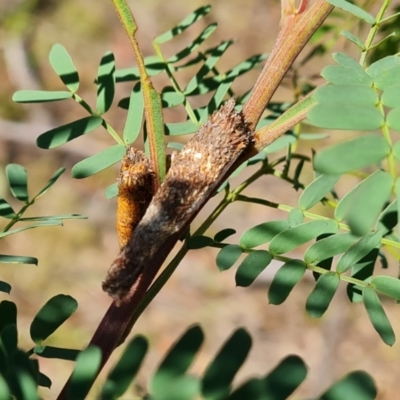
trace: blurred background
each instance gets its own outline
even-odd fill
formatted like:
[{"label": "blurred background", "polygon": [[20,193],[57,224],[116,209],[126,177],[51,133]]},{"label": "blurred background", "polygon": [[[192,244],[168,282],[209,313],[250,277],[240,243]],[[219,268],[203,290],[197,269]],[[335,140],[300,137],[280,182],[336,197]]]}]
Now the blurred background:
[{"label": "blurred background", "polygon": [[[4,168],[9,163],[19,163],[27,167],[31,194],[36,193],[59,167],[66,166],[67,171],[45,196],[34,206],[28,215],[85,214],[89,219],[66,221],[64,227],[50,227],[27,231],[0,241],[0,253],[31,256],[39,258],[39,266],[1,264],[1,279],[13,285],[11,296],[0,294],[0,299],[10,299],[18,304],[20,345],[27,349],[33,345],[29,340],[29,325],[34,315],[49,298],[60,293],[71,295],[79,302],[78,311],[45,344],[81,349],[86,346],[111,301],[101,290],[101,283],[109,266],[118,253],[115,225],[116,200],[105,200],[104,189],[116,180],[118,165],[85,180],[73,180],[69,171],[75,163],[108,147],[113,141],[101,128],[56,150],[39,150],[35,143],[37,136],[47,130],[88,115],[75,101],[24,105],[13,103],[11,97],[15,91],[23,89],[63,90],[63,85],[48,63],[48,54],[53,44],[62,43],[71,55],[81,78],[79,95],[92,105],[96,97],[95,79],[100,58],[108,49],[114,52],[118,69],[135,65],[127,39],[110,1],[15,0],[0,3],[0,194],[18,209],[5,184]],[[148,378],[174,340],[191,324],[200,323],[205,332],[206,342],[192,372],[201,373],[227,337],[238,327],[245,327],[253,337],[253,347],[249,357],[236,379],[237,385],[254,374],[263,375],[290,353],[303,357],[309,369],[308,377],[292,399],[314,398],[335,381],[350,371],[364,369],[373,376],[379,389],[378,399],[395,399],[400,389],[400,348],[397,342],[391,349],[384,344],[372,328],[362,304],[349,304],[343,283],[326,314],[317,321],[307,316],[303,305],[315,282],[309,273],[296,288],[284,304],[278,307],[268,304],[267,289],[279,263],[272,263],[250,288],[235,288],[235,268],[220,274],[215,264],[216,249],[190,251],[168,283],[135,326],[131,335],[141,333],[148,337],[151,349],[137,380],[139,390],[145,390]],[[185,33],[162,48],[166,57],[174,54],[195,38],[206,25],[217,20],[219,27],[206,44],[207,48],[229,38],[237,41],[217,65],[223,72],[251,55],[270,52],[279,27],[280,5],[278,0],[163,1],[148,0],[140,2],[130,1],[139,29],[138,37],[144,56],[153,55],[152,39],[174,26],[197,7],[212,3],[212,12]],[[210,236],[227,227],[237,229],[237,234],[227,240],[235,244],[246,229],[263,222],[286,217],[285,213],[261,206],[236,203],[229,207],[210,229]],[[295,206],[299,195],[290,184],[268,175],[249,188],[245,194]],[[64,361],[40,359],[41,370],[53,380],[53,388],[41,392],[43,399],[54,399],[72,370],[74,364]],[[328,53],[303,65],[299,62],[294,66],[300,80],[318,85],[320,69],[333,61]],[[311,150],[350,135],[330,132],[326,140],[301,143],[297,151],[311,156]],[[126,111],[118,108],[115,103],[106,116],[108,122],[120,133],[123,129]],[[234,82],[235,93],[241,95],[254,84],[260,70],[254,70]],[[400,332],[399,306],[383,299],[384,305],[396,333]],[[292,80],[287,78],[273,100],[294,101]],[[336,40],[329,37],[330,52],[339,50],[353,52],[342,39]],[[133,85],[126,83],[117,85],[116,99],[128,96]],[[341,195],[357,182],[353,177],[338,184],[337,192]],[[182,122],[183,110],[168,110],[168,122]],[[207,205],[195,222],[195,226],[215,207],[218,197]],[[184,85],[193,75],[196,69],[184,71],[179,77]],[[233,186],[244,180],[254,169],[250,168],[233,180]],[[389,274],[396,275],[398,266],[391,260]],[[308,183],[314,178],[309,167],[305,177]],[[155,83],[160,87],[167,82],[157,78]],[[318,205],[314,211],[330,214]],[[310,50],[309,46],[302,54],[303,60]],[[304,248],[297,253],[300,258]],[[283,156],[282,152],[271,157]]]}]

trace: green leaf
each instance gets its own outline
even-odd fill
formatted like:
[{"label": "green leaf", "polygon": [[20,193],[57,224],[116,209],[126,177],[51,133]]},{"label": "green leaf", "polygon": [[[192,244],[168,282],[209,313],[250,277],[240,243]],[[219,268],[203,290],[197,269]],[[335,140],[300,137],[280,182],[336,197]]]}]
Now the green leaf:
[{"label": "green leaf", "polygon": [[291,355],[282,360],[264,379],[265,393],[263,400],[286,400],[300,385],[306,377],[307,373],[307,368],[304,362],[299,356]]},{"label": "green leaf", "polygon": [[212,23],[205,28],[196,39],[185,48],[167,60],[167,63],[172,64],[177,62],[188,56],[193,53],[195,49],[199,47],[217,28],[217,24],[216,23]]},{"label": "green leaf", "polygon": [[21,221],[41,221],[46,222],[48,223],[43,225],[52,225],[56,221],[60,221],[68,219],[87,219],[87,217],[80,214],[60,214],[62,215],[49,216],[29,217],[23,217],[18,220]]},{"label": "green leaf", "polygon": [[236,273],[235,277],[236,285],[238,286],[245,287],[250,286],[263,270],[269,265],[272,260],[272,256],[268,251],[262,250],[255,250],[246,256],[246,257],[239,266]]},{"label": "green leaf", "polygon": [[32,264],[36,265],[38,264],[38,260],[37,258],[24,256],[6,255],[0,254],[0,263],[6,263],[25,264]]},{"label": "green leaf", "polygon": [[18,388],[14,397],[21,400],[40,400],[40,399],[37,393],[37,385],[36,383],[30,374],[22,370],[16,370],[16,376]]},{"label": "green leaf", "polygon": [[195,356],[203,342],[204,338],[204,334],[199,326],[194,326],[187,330],[184,334],[171,348],[158,368],[151,381],[151,391],[156,394],[168,390],[168,387],[172,380],[183,377],[193,361]]},{"label": "green leaf", "polygon": [[18,337],[17,328],[15,324],[9,324],[3,328],[0,333],[1,335],[1,343],[9,356],[9,357],[13,357],[14,354],[17,349]]},{"label": "green leaf", "polygon": [[6,174],[10,189],[10,190],[14,197],[23,202],[25,202],[29,200],[28,190],[27,173],[26,169],[22,166],[18,164],[8,164],[6,167]]},{"label": "green leaf", "polygon": [[8,386],[6,381],[3,377],[1,373],[0,376],[0,398],[6,400],[12,400],[11,394]]},{"label": "green leaf", "polygon": [[10,294],[12,287],[7,283],[3,281],[0,281],[0,292],[4,292],[5,293]]},{"label": "green leaf", "polygon": [[250,379],[242,385],[237,388],[226,400],[241,400],[245,399],[258,400],[266,400],[266,397],[264,395],[265,390],[265,386],[263,380],[259,378]]},{"label": "green leaf", "polygon": [[357,47],[363,51],[365,51],[365,46],[363,42],[356,36],[350,32],[346,30],[344,30],[339,33],[346,38],[351,42],[357,46]]},{"label": "green leaf", "polygon": [[52,381],[47,376],[42,373],[39,372],[38,385],[45,388],[50,389],[52,385]]},{"label": "green leaf", "polygon": [[382,231],[382,235],[384,236],[392,231],[397,224],[398,220],[397,209],[397,199],[394,200],[394,201],[387,206],[378,218],[378,221],[376,225],[376,230],[378,230]]},{"label": "green leaf", "polygon": [[268,293],[268,297],[269,303],[276,305],[282,304],[287,298],[294,287],[301,279],[306,271],[306,267],[304,263],[300,260],[295,260],[295,259],[287,262],[282,266],[278,269],[270,285]]},{"label": "green leaf", "polygon": [[133,143],[138,137],[141,130],[143,124],[144,112],[144,104],[143,95],[141,91],[141,85],[139,81],[134,87],[131,93],[129,100],[129,107],[124,129],[123,134],[124,142],[128,144]]},{"label": "green leaf", "polygon": [[381,96],[381,101],[384,106],[392,108],[397,108],[400,103],[400,84],[396,84],[398,85],[392,85],[386,88],[383,92]]},{"label": "green leaf", "polygon": [[165,135],[176,136],[189,134],[197,132],[200,126],[190,121],[185,121],[187,122],[173,123],[167,123],[165,126]]},{"label": "green leaf", "polygon": [[103,121],[101,117],[95,116],[89,116],[50,130],[42,134],[38,137],[36,142],[38,147],[45,149],[55,148],[92,131],[99,127]]},{"label": "green leaf", "polygon": [[0,334],[4,328],[8,325],[17,325],[17,309],[16,304],[10,301],[4,300],[0,302]]},{"label": "green leaf", "polygon": [[[398,201],[397,202],[397,216],[399,219],[400,213],[400,178],[399,176],[396,180],[395,185],[395,194]],[[398,224],[398,228],[397,228],[400,233],[400,224]]]},{"label": "green leaf", "polygon": [[354,103],[335,102],[335,103],[322,102],[315,105],[308,114],[308,119],[312,125],[322,128],[330,129],[351,130],[375,130],[380,128],[384,123],[384,117],[381,111],[374,106],[376,105],[365,105]]},{"label": "green leaf", "polygon": [[243,253],[243,249],[238,245],[228,245],[223,248],[220,251],[217,256],[216,261],[217,266],[220,271],[224,271],[230,268],[234,265],[241,255]]},{"label": "green leaf", "polygon": [[337,181],[339,180],[340,176],[335,175],[331,175],[321,174],[312,182],[305,189],[299,199],[298,205],[301,210],[308,210],[321,200],[328,192],[332,190]]},{"label": "green leaf", "polygon": [[363,168],[369,165],[378,163],[388,156],[391,150],[387,142],[382,136],[372,135],[363,135],[353,139],[325,148],[317,153],[314,159],[314,168],[319,172],[332,175],[338,175],[350,171]]},{"label": "green leaf", "polygon": [[[369,75],[365,72],[361,65],[356,67],[357,66],[348,67],[350,66],[333,65],[329,65],[322,70],[321,75],[329,82],[336,85],[355,85],[372,86],[373,81]],[[320,88],[316,90],[318,91]]]},{"label": "green leaf", "polygon": [[236,230],[232,229],[233,228],[228,228],[220,231],[214,236],[214,242],[222,242],[230,236],[236,233]]},{"label": "green leaf", "polygon": [[357,69],[363,70],[362,66],[360,65],[358,61],[346,54],[341,52],[336,52],[332,54],[332,56],[337,63],[343,66],[352,68]]},{"label": "green leaf", "polygon": [[306,303],[306,310],[309,315],[313,318],[319,318],[324,314],[328,307],[340,283],[340,279],[337,273],[333,272],[327,272],[319,277],[316,283],[316,286],[308,297]]},{"label": "green leaf", "polygon": [[81,352],[77,358],[74,370],[71,376],[67,390],[67,398],[71,400],[84,400],[97,376],[101,361],[101,350],[97,347],[91,346]]},{"label": "green leaf", "polygon": [[43,358],[56,359],[71,361],[75,361],[81,351],[80,350],[63,348],[56,347],[50,346],[44,346],[36,345],[33,349],[33,353]]},{"label": "green leaf", "polygon": [[115,92],[115,60],[113,52],[107,52],[102,58],[98,69],[98,73],[96,81],[97,85],[97,96],[96,109],[98,114],[101,115],[108,111],[112,104],[114,98]]},{"label": "green leaf", "polygon": [[[144,62],[146,69],[146,71],[150,77],[157,75],[164,71],[165,71],[165,63],[157,56],[149,56],[144,58]],[[116,82],[118,83],[123,82],[136,81],[140,80],[140,76],[139,71],[137,66],[132,68],[128,68],[124,69],[116,70],[115,74]]]},{"label": "green leaf", "polygon": [[395,334],[388,318],[383,308],[379,298],[375,291],[368,287],[363,288],[363,297],[364,305],[368,314],[370,320],[374,328],[377,332],[386,345],[392,346],[395,342]]},{"label": "green leaf", "polygon": [[229,393],[233,379],[247,357],[252,345],[251,337],[245,329],[241,328],[234,332],[232,336],[226,341],[221,349],[206,369],[202,382],[202,394],[204,399],[209,400],[223,399]]},{"label": "green leaf", "polygon": [[316,220],[307,222],[286,230],[280,233],[272,239],[268,250],[273,254],[283,254],[292,250],[325,233],[337,233],[338,227],[336,222],[332,220]]},{"label": "green leaf", "polygon": [[313,97],[319,103],[330,104],[333,106],[338,105],[342,105],[344,109],[351,107],[354,105],[375,106],[379,103],[379,98],[377,92],[372,87],[354,84],[353,85],[345,84],[328,84],[318,88]]},{"label": "green leaf", "polygon": [[345,0],[327,0],[330,4],[347,12],[357,17],[358,18],[363,20],[369,24],[372,25],[376,22],[373,16],[361,8]]},{"label": "green leaf", "polygon": [[188,375],[184,375],[182,376],[176,377],[169,380],[163,387],[159,389],[157,388],[158,391],[152,393],[151,400],[188,400],[197,399],[199,395],[200,387],[200,383],[198,378]]},{"label": "green leaf", "polygon": [[107,148],[104,150],[96,154],[81,161],[74,165],[71,171],[72,176],[76,179],[81,179],[86,178],[95,174],[107,168],[121,160],[126,151],[126,146],[118,144]]},{"label": "green leaf", "polygon": [[76,92],[79,87],[79,76],[70,56],[65,47],[59,44],[55,44],[52,48],[49,55],[49,60],[52,67],[62,81],[67,87],[71,92]]},{"label": "green leaf", "polygon": [[341,233],[334,235],[328,237],[320,240],[312,244],[306,251],[304,255],[304,259],[307,264],[316,264],[322,261],[332,257],[343,253],[349,249],[359,238],[348,232],[344,233]]},{"label": "green leaf", "polygon": [[362,236],[368,233],[372,228],[378,216],[381,212],[383,207],[390,198],[394,182],[392,177],[389,173],[379,170],[369,176],[357,187],[357,191],[353,201],[349,206],[346,215],[350,229],[355,235]]},{"label": "green leaf", "polygon": [[78,305],[75,299],[70,296],[60,294],[52,298],[42,307],[33,320],[30,327],[30,335],[33,341],[37,344],[39,344],[48,337],[76,311]]},{"label": "green leaf", "polygon": [[294,208],[290,210],[288,218],[289,228],[292,228],[301,224],[304,222],[304,216],[303,212],[299,209],[298,208]]},{"label": "green leaf", "polygon": [[48,221],[38,222],[38,223],[30,225],[15,229],[7,231],[0,233],[0,238],[2,238],[8,236],[27,230],[39,227],[50,226],[63,226],[62,221],[54,220],[50,220]]},{"label": "green leaf", "polygon": [[105,190],[105,198],[108,200],[117,196],[118,194],[118,182],[116,182],[108,186]]},{"label": "green leaf", "polygon": [[214,241],[212,238],[205,236],[192,236],[187,242],[187,248],[190,249],[194,250],[195,249],[199,249],[207,247],[214,243]]},{"label": "green leaf", "polygon": [[400,107],[398,107],[389,111],[389,112],[386,117],[386,122],[389,127],[394,130],[398,132],[400,132]]},{"label": "green leaf", "polygon": [[379,245],[382,238],[382,233],[378,231],[379,232],[372,232],[362,237],[343,254],[340,258],[338,262],[336,267],[336,271],[340,274],[345,272],[365,256],[373,249]]},{"label": "green leaf", "polygon": [[16,217],[16,214],[12,208],[4,198],[0,196],[0,216],[4,218],[11,219]]},{"label": "green leaf", "polygon": [[211,9],[211,5],[207,5],[197,9],[188,16],[178,24],[174,28],[167,32],[157,37],[154,42],[158,44],[162,44],[172,39],[176,36],[180,34],[192,25],[197,21],[205,16],[209,13]]},{"label": "green leaf", "polygon": [[345,399],[360,400],[375,400],[378,393],[373,380],[365,371],[355,371],[350,373],[335,383],[323,394],[317,400],[341,400]]},{"label": "green leaf", "polygon": [[103,387],[101,397],[104,400],[117,398],[123,395],[128,388],[133,379],[136,377],[144,358],[148,350],[148,342],[145,337],[138,335],[132,339],[126,347],[122,356],[109,374],[105,384]]},{"label": "green leaf", "polygon": [[391,86],[400,84],[400,57],[397,55],[392,55],[381,59],[377,61],[368,67],[366,71],[369,76],[373,79],[375,87],[380,90],[384,91]]},{"label": "green leaf", "polygon": [[49,180],[45,186],[45,187],[40,190],[38,194],[34,197],[34,201],[35,200],[39,198],[45,194],[54,184],[65,171],[65,169],[67,168],[63,167],[57,170]]},{"label": "green leaf", "polygon": [[283,220],[281,221],[273,221],[260,224],[251,228],[243,233],[240,238],[240,246],[247,249],[250,249],[261,245],[267,243],[272,240],[275,236],[289,228],[289,224],[288,221]]},{"label": "green leaf", "polygon": [[59,101],[71,98],[73,95],[73,93],[66,91],[52,91],[30,90],[21,90],[14,93],[12,97],[12,101],[19,103],[37,103],[48,102]]},{"label": "green leaf", "polygon": [[281,150],[289,146],[294,143],[297,139],[296,138],[293,134],[289,133],[288,133],[283,136],[279,138],[271,144],[269,145],[264,149],[265,153],[270,154]]},{"label": "green leaf", "polygon": [[169,86],[167,86],[162,89],[161,95],[162,105],[163,108],[171,108],[177,106],[181,104],[185,101],[185,96],[181,93],[176,91],[173,87]]},{"label": "green leaf", "polygon": [[381,276],[376,276],[372,278],[371,283],[372,287],[384,294],[396,300],[400,300],[400,280],[393,277],[379,275]]}]

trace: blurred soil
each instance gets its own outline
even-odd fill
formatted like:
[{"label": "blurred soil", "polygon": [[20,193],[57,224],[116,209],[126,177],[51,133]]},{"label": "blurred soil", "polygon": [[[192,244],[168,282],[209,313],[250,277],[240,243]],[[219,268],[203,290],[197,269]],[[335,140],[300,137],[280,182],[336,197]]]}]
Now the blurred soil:
[{"label": "blurred soil", "polygon": [[[13,285],[11,296],[0,294],[1,299],[10,299],[18,304],[20,345],[30,349],[29,325],[36,312],[49,298],[59,293],[69,294],[79,301],[79,310],[45,344],[84,348],[111,301],[99,287],[106,271],[118,252],[115,230],[115,200],[105,201],[104,188],[115,181],[118,166],[83,181],[71,179],[70,169],[77,162],[109,146],[112,140],[101,130],[76,140],[58,150],[39,150],[35,144],[36,137],[47,129],[86,116],[85,111],[72,101],[34,105],[19,105],[11,101],[12,92],[21,89],[63,90],[63,86],[47,61],[50,48],[55,43],[62,43],[72,56],[81,78],[80,95],[90,103],[95,99],[94,79],[101,56],[110,49],[115,53],[118,69],[133,66],[133,58],[126,38],[110,2],[42,0],[33,13],[19,10],[23,0],[0,4],[1,25],[0,82],[0,194],[10,200],[3,171],[8,162],[22,163],[29,172],[31,194],[40,189],[57,168],[66,165],[67,171],[51,190],[33,207],[30,215],[47,215],[78,213],[86,215],[88,220],[66,221],[64,227],[33,229],[0,241],[0,253],[39,257],[39,265],[1,265],[1,279]],[[253,337],[253,349],[235,381],[239,383],[250,376],[263,375],[290,353],[303,357],[309,369],[307,379],[291,399],[313,399],[336,380],[352,370],[364,369],[373,376],[379,389],[378,400],[394,400],[400,389],[400,347],[397,342],[391,349],[383,344],[371,326],[362,305],[348,303],[343,284],[323,318],[314,320],[307,316],[304,306],[308,293],[314,288],[311,273],[297,286],[284,304],[278,307],[268,304],[267,295],[268,286],[279,263],[272,263],[251,288],[235,288],[235,269],[219,274],[215,264],[216,249],[191,251],[168,283],[135,326],[133,334],[141,333],[149,338],[151,349],[138,379],[138,386],[145,387],[149,376],[173,341],[192,324],[201,324],[206,336],[206,343],[193,368],[194,372],[200,373],[225,340],[237,327],[245,327]],[[237,41],[218,65],[220,71],[226,70],[247,57],[270,50],[277,32],[280,10],[278,0],[212,1],[213,12],[178,39],[162,47],[166,55],[173,54],[196,36],[209,22],[218,21],[219,28],[210,39],[208,47],[230,37]],[[148,0],[139,2],[130,2],[140,28],[138,36],[145,56],[152,54],[151,40],[171,27],[199,6],[208,3],[198,0],[188,2]],[[235,203],[227,209],[210,230],[210,235],[230,226],[239,232],[228,240],[234,244],[246,229],[262,222],[284,217],[283,213],[261,206]],[[295,205],[300,194],[289,184],[270,176],[260,180],[246,191],[247,196],[260,196],[272,201]],[[40,359],[42,371],[52,378],[53,388],[42,391],[43,399],[54,399],[74,365],[64,361]],[[308,79],[333,60],[327,55],[299,69],[299,75]],[[122,132],[125,112],[114,105],[106,118],[118,132]],[[311,149],[345,137],[343,133],[336,133],[324,141],[303,143],[298,150],[311,156]],[[253,71],[235,83],[234,90],[241,95],[255,82],[258,71]],[[396,333],[400,333],[399,305],[383,300]],[[293,100],[292,91],[287,83],[274,97],[280,100]],[[358,181],[351,179],[342,181],[337,189],[340,195]],[[130,83],[118,85],[117,98],[125,97],[130,91]],[[167,113],[168,121],[180,121],[183,112],[174,110]],[[217,197],[202,212],[194,226],[216,205]],[[179,76],[186,83],[195,71],[190,69]],[[389,274],[397,275],[397,266],[391,259]],[[251,171],[245,170],[233,183],[240,183]],[[331,51],[344,48],[340,39]],[[309,169],[303,178],[309,181],[313,178]],[[315,212],[330,212],[318,205]],[[157,85],[166,84],[162,79],[156,81]]]}]

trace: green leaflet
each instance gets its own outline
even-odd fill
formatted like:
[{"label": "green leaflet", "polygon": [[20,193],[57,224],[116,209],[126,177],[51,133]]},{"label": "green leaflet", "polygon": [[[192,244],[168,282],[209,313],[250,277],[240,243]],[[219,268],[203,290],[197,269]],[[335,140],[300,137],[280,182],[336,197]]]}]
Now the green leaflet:
[{"label": "green leaflet", "polygon": [[101,115],[107,112],[111,106],[114,98],[115,90],[115,61],[114,54],[108,51],[102,58],[98,69],[98,73],[96,81],[97,85],[97,93],[96,110],[98,115]]},{"label": "green leaflet", "polygon": [[339,180],[340,176],[334,175],[328,175],[322,174],[319,176],[305,188],[299,199],[298,205],[301,210],[308,210],[321,200],[328,192],[332,190],[336,182]]},{"label": "green leaflet", "polygon": [[396,300],[400,300],[400,280],[393,277],[379,275],[381,276],[376,276],[372,278],[371,282],[371,286],[382,293]]},{"label": "green leaflet", "polygon": [[272,260],[272,256],[268,251],[262,250],[255,250],[246,256],[239,266],[236,273],[235,279],[237,286],[245,287],[250,286],[262,271],[269,265]]},{"label": "green leaflet", "polygon": [[356,170],[381,161],[389,154],[391,150],[386,140],[381,136],[369,134],[371,135],[363,135],[345,142],[342,142],[323,149],[317,153],[314,159],[314,167],[318,172],[333,175],[339,175],[349,171]]},{"label": "green leaflet", "polygon": [[288,221],[282,220],[277,221],[272,221],[257,225],[244,232],[241,236],[239,242],[241,247],[250,249],[259,246],[268,242],[272,240],[276,235],[290,227]]},{"label": "green leaflet", "polygon": [[307,312],[311,317],[315,318],[319,318],[324,314],[328,307],[339,285],[340,281],[339,275],[334,272],[327,272],[319,277],[316,283],[316,286],[308,297],[306,303],[306,308]]},{"label": "green leaflet", "polygon": [[337,233],[338,227],[336,222],[331,220],[316,220],[307,222],[288,229],[280,233],[272,239],[268,250],[273,254],[284,254],[296,248],[325,233]]},{"label": "green leaflet", "polygon": [[59,101],[67,99],[72,98],[73,94],[71,92],[63,91],[52,91],[30,90],[21,90],[14,93],[12,99],[14,102],[21,103],[37,103],[48,102]]},{"label": "green leaflet", "polygon": [[301,279],[306,271],[306,267],[303,261],[299,260],[290,260],[280,267],[276,273],[270,285],[268,293],[268,299],[271,304],[278,305],[283,303],[287,298],[290,293],[294,287]]},{"label": "green leaflet", "polygon": [[243,250],[240,246],[236,245],[228,245],[223,248],[220,251],[217,256],[216,261],[217,266],[220,271],[223,271],[228,269],[232,267],[236,262],[239,258],[243,252]]},{"label": "green leaflet", "polygon": [[375,291],[368,287],[363,288],[363,299],[365,308],[368,314],[370,320],[373,326],[381,338],[387,345],[392,346],[395,342],[395,334],[388,318],[383,308],[379,298]]},{"label": "green leaflet", "polygon": [[27,202],[29,198],[28,191],[27,173],[26,169],[22,166],[18,164],[8,164],[6,167],[6,175],[11,192],[14,197],[19,200],[23,202]]}]

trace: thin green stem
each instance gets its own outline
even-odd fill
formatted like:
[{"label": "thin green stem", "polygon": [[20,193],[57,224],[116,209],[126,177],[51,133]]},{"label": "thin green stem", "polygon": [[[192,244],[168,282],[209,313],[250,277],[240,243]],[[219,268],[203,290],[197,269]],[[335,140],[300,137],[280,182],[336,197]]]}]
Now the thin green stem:
[{"label": "thin green stem", "polygon": [[364,44],[365,45],[365,49],[362,53],[360,59],[360,65],[362,65],[364,69],[365,67],[366,69],[366,59],[368,55],[368,54],[372,47],[372,43],[376,36],[383,20],[383,16],[386,10],[390,4],[392,0],[384,0],[384,1],[375,19],[375,23],[371,28]]}]

